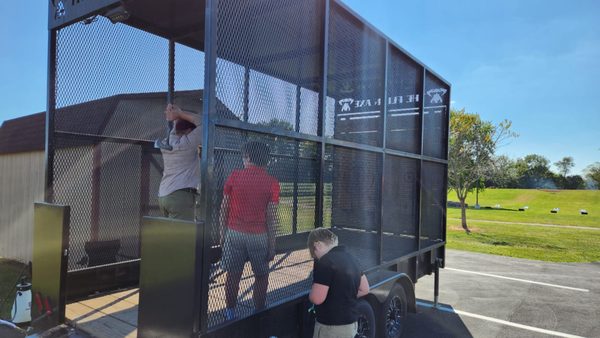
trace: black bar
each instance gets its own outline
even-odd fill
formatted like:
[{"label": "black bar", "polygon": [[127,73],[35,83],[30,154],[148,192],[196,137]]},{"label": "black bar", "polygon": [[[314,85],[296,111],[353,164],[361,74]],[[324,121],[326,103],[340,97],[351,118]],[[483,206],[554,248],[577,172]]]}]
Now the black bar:
[{"label": "black bar", "polygon": [[168,81],[167,102],[172,104],[174,99],[175,75],[175,41],[172,39],[170,39],[168,45]]},{"label": "black bar", "polygon": [[54,198],[53,187],[53,174],[55,138],[55,121],[56,93],[56,55],[57,35],[55,30],[50,30],[48,36],[48,40],[47,91],[47,97],[45,121],[45,183],[44,200],[48,203],[53,203]]},{"label": "black bar", "polygon": [[149,151],[150,147],[146,147],[142,146],[141,148],[140,169],[140,192],[139,196],[140,200],[140,204],[138,236],[138,252],[141,256],[141,233],[143,221],[143,217],[148,215],[148,213],[150,210],[150,184],[149,180],[151,169],[151,163],[152,157]]},{"label": "black bar", "polygon": [[[422,84],[421,89],[420,97],[421,97],[419,110],[420,109],[421,115],[420,113],[421,122],[421,133],[420,150],[421,158],[419,162],[417,173],[417,179],[419,186],[419,193],[417,197],[418,208],[417,223],[416,223],[418,228],[417,235],[417,251],[421,253],[421,242],[422,214],[423,210],[422,206],[423,184],[422,180],[423,174],[423,155],[422,157],[424,146],[423,148],[424,136],[424,99],[425,91],[426,71],[423,67],[421,74],[422,79],[421,84]],[[415,261],[415,270],[418,277],[419,266],[418,268],[419,261],[417,258]]]},{"label": "black bar", "polygon": [[101,143],[97,143],[92,146],[92,171],[91,204],[91,213],[90,236],[89,240],[92,242],[98,242],[100,226],[100,213],[101,191],[101,180],[102,158]]},{"label": "black bar", "polygon": [[439,261],[440,260],[436,259],[434,265],[434,308],[438,308],[439,288]]},{"label": "black bar", "polygon": [[433,162],[443,164],[447,164],[448,162],[447,160],[443,160],[438,158],[435,158],[427,156],[421,156],[421,159],[424,161]]},{"label": "black bar", "polygon": [[409,253],[389,261],[384,262],[384,264],[372,267],[364,270],[365,274],[366,273],[383,269],[388,269],[398,264],[408,260],[411,258],[417,257],[427,252],[443,247],[447,243],[441,242],[424,248],[419,251],[413,251]]},{"label": "black bar", "polygon": [[244,122],[248,122],[249,118],[249,90],[250,74],[250,70],[248,66],[244,67],[244,83],[243,104],[243,120]]},{"label": "black bar", "polygon": [[[124,144],[138,145],[143,146],[147,146],[152,145],[153,147],[154,142],[148,140],[136,139],[108,136],[70,132],[62,131],[56,131],[52,134],[61,138],[65,138],[73,140],[77,140],[84,139],[89,140],[94,144],[104,142],[110,142]],[[159,153],[158,149],[155,153]]]},{"label": "black bar", "polygon": [[[391,61],[389,43],[385,40],[384,70],[383,82],[384,81],[382,98],[383,102],[382,107],[382,146],[385,150],[387,147],[387,103],[388,93],[387,88],[389,73],[389,62]],[[381,180],[379,199],[380,206],[379,223],[379,242],[378,261],[378,265],[383,264],[383,239],[384,205],[383,201],[384,199],[385,182],[386,160],[386,151],[382,154],[380,174],[381,173],[380,181]]]},{"label": "black bar", "polygon": [[[294,146],[295,146],[294,153],[294,172],[293,195],[292,218],[292,233],[295,234],[297,233],[298,201],[298,189],[299,165],[299,141],[295,141]],[[300,124],[301,102],[301,87],[296,85],[296,109],[295,132],[299,132]]]},{"label": "black bar", "polygon": [[204,226],[197,232],[201,239],[196,242],[202,246],[195,251],[201,253],[201,268],[197,270],[195,289],[194,326],[194,332],[206,333],[208,326],[208,302],[210,262],[208,253],[212,244],[210,230],[214,227],[212,214],[213,210],[211,205],[215,193],[212,184],[214,177],[214,148],[213,137],[215,133],[216,103],[217,27],[218,0],[207,0],[205,11],[205,35],[204,39],[205,53],[205,59],[203,112],[203,131],[201,165],[200,219],[204,220]]},{"label": "black bar", "polygon": [[66,277],[66,282],[68,287],[66,291],[66,297],[67,303],[89,298],[90,295],[94,295],[105,292],[112,292],[116,290],[121,290],[125,288],[132,288],[138,286],[139,282],[140,263],[140,259],[133,260],[91,267],[67,272]]},{"label": "black bar", "polygon": [[[451,88],[449,85],[448,90],[448,100],[447,119],[446,124],[447,128],[445,137],[446,141],[444,144],[446,145],[446,159],[449,159],[449,135],[451,107],[450,108],[451,96]],[[442,196],[443,197],[442,234],[442,238],[445,243],[447,239],[447,193]],[[440,265],[443,268],[445,265],[445,246],[440,248],[438,256],[441,260]],[[445,166],[444,185],[444,192],[448,191],[448,165],[446,162]]]},{"label": "black bar", "polygon": [[317,152],[320,158],[319,169],[319,173],[316,184],[315,227],[322,227],[324,222],[324,184],[325,168],[326,138],[325,134],[326,126],[326,116],[327,104],[326,106],[328,80],[327,76],[328,68],[328,58],[329,54],[328,50],[329,40],[329,27],[330,5],[330,0],[322,1],[324,6],[323,25],[322,55],[321,72],[321,87],[319,101],[319,108],[318,134],[321,138],[320,143],[320,150]]},{"label": "black bar", "polygon": [[301,134],[291,130],[285,130],[280,128],[274,127],[269,127],[263,126],[256,124],[246,123],[242,121],[238,120],[230,119],[225,119],[216,117],[212,122],[217,126],[223,126],[238,129],[244,131],[248,131],[258,133],[266,134],[274,136],[279,136],[292,139],[309,141],[314,142],[321,142],[321,137],[316,136],[307,134]]}]

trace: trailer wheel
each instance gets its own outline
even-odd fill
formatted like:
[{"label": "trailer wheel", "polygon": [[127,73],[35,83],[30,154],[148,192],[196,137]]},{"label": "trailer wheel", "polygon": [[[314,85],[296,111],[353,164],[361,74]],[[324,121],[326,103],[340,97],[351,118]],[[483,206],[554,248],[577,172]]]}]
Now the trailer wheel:
[{"label": "trailer wheel", "polygon": [[374,310],[370,303],[364,299],[359,299],[357,308],[359,313],[357,334],[356,334],[355,338],[376,338],[376,323]]},{"label": "trailer wheel", "polygon": [[396,284],[391,290],[387,298],[382,305],[380,325],[380,329],[383,333],[383,337],[388,338],[401,338],[405,319],[407,315],[407,298],[404,289],[400,284]]}]

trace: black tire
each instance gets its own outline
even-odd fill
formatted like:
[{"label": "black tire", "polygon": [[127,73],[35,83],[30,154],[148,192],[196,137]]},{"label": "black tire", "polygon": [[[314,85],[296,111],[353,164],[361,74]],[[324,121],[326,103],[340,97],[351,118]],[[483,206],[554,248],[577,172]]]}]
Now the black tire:
[{"label": "black tire", "polygon": [[391,290],[386,300],[381,304],[381,314],[379,322],[379,331],[382,337],[389,338],[398,338],[402,336],[404,326],[407,315],[407,297],[404,289],[400,284],[396,284]]},{"label": "black tire", "polygon": [[369,302],[364,299],[359,299],[357,309],[359,314],[357,336],[356,334],[355,338],[373,338],[377,337],[375,313],[373,308]]}]

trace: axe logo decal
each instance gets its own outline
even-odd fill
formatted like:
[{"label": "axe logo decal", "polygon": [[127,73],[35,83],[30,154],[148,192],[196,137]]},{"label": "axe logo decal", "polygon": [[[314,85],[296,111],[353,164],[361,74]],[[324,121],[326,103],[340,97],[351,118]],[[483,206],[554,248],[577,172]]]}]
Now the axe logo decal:
[{"label": "axe logo decal", "polygon": [[447,90],[442,88],[434,88],[436,89],[431,89],[426,92],[429,97],[431,97],[431,99],[430,103],[434,104],[438,104],[443,102],[442,96],[446,95]]},{"label": "axe logo decal", "polygon": [[350,105],[355,101],[351,98],[345,98],[340,100],[339,99],[339,104],[342,106],[341,111],[344,112],[352,110]]}]

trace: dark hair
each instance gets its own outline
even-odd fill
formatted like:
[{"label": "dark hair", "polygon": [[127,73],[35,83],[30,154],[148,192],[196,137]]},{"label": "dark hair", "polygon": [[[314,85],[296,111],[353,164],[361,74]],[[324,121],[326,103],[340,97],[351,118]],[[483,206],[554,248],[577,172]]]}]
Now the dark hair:
[{"label": "dark hair", "polygon": [[182,132],[188,129],[195,129],[196,127],[196,125],[186,120],[180,119],[178,119],[175,124],[175,131],[178,132]]},{"label": "dark hair", "polygon": [[264,167],[268,165],[269,160],[269,156],[270,150],[268,145],[264,143],[256,141],[250,141],[243,145],[241,150],[243,156],[248,156],[251,163],[257,166]]}]

